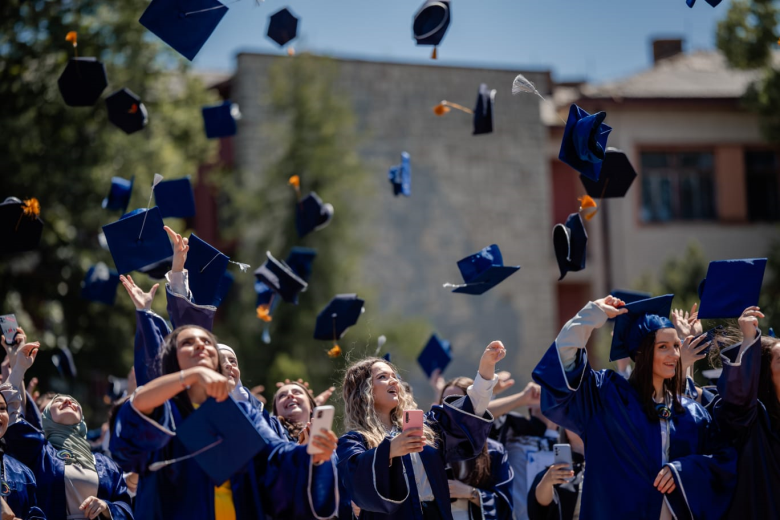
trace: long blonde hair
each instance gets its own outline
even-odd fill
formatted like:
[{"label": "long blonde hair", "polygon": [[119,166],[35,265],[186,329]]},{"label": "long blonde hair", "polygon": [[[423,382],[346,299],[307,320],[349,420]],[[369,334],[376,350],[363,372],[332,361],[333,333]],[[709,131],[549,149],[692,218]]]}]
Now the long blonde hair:
[{"label": "long blonde hair", "polygon": [[[359,432],[364,438],[370,450],[376,447],[387,437],[387,432],[375,409],[372,391],[373,386],[371,370],[374,364],[381,362],[387,364],[397,375],[397,369],[393,364],[381,358],[370,357],[354,363],[347,368],[342,387],[342,394],[345,405],[344,423],[346,430]],[[401,431],[403,411],[416,409],[417,405],[410,391],[406,389],[404,383],[399,383],[398,388],[398,406],[391,411],[390,418],[393,424]],[[423,431],[427,444],[436,447],[436,434],[428,424],[424,424]]]}]

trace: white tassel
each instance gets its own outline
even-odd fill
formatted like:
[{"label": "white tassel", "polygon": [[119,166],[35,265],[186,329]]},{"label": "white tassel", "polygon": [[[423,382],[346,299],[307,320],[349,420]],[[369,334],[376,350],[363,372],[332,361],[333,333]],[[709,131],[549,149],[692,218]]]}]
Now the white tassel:
[{"label": "white tassel", "polygon": [[246,273],[251,266],[248,264],[241,263],[230,260],[229,262],[234,264],[237,265],[242,272]]},{"label": "white tassel", "polygon": [[164,178],[161,174],[155,172],[154,177],[152,188],[156,187],[156,185],[160,183]]},{"label": "white tassel", "polygon": [[444,283],[443,286],[445,288],[459,288],[468,286],[468,284],[460,284]]},{"label": "white tassel", "polygon": [[523,92],[535,94],[544,100],[545,99],[538,91],[532,82],[530,81],[521,74],[519,74],[513,82],[512,90],[513,96]]}]

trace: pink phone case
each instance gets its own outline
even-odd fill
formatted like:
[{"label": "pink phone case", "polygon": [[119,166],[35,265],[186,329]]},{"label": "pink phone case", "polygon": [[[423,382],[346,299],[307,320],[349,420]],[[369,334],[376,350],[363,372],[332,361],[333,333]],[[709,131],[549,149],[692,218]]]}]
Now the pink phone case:
[{"label": "pink phone case", "polygon": [[[423,428],[423,420],[424,412],[421,410],[408,410],[404,412],[403,423],[403,432],[410,428]],[[423,432],[420,432],[421,437]]]}]

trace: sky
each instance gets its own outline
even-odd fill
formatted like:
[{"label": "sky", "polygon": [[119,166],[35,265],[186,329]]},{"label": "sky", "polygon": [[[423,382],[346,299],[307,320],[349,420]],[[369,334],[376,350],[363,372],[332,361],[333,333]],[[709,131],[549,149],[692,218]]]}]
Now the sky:
[{"label": "sky", "polygon": [[714,9],[704,0],[698,0],[693,8],[688,8],[684,0],[451,0],[452,23],[438,51],[439,60],[430,60],[431,47],[417,47],[411,35],[412,17],[424,0],[264,0],[221,0],[230,8],[194,61],[197,69],[232,72],[238,52],[286,53],[266,37],[268,16],[287,6],[299,19],[298,38],[293,42],[296,52],[306,51],[335,57],[381,61],[518,70],[551,70],[556,81],[581,79],[597,82],[624,77],[649,67],[652,62],[650,41],[656,37],[683,37],[686,51],[714,48],[716,23],[725,16],[731,0],[725,0]]}]

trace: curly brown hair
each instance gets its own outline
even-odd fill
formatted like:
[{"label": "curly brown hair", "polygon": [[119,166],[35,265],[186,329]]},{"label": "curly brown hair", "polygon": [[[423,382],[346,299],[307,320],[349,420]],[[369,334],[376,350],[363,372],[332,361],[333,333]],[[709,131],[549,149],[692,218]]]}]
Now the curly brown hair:
[{"label": "curly brown hair", "polygon": [[285,384],[276,391],[272,399],[272,412],[280,421],[287,430],[292,438],[296,439],[300,433],[305,427],[307,423],[295,423],[281,416],[278,411],[277,406],[277,400],[279,393],[284,386],[295,385],[303,390],[309,404],[312,412],[317,406],[312,393],[310,389],[297,382],[290,382]]}]

